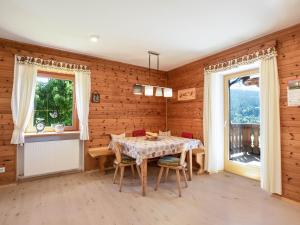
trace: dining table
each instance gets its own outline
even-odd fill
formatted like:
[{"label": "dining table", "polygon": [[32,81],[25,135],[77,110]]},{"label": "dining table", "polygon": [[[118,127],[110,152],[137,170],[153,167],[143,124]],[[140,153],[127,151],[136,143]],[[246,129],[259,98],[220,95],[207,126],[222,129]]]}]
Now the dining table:
[{"label": "dining table", "polygon": [[190,139],[181,137],[171,136],[160,136],[155,140],[150,140],[145,136],[141,137],[127,137],[118,139],[114,141],[121,145],[121,150],[122,154],[129,156],[135,159],[137,164],[141,169],[141,187],[142,195],[145,196],[147,192],[147,169],[148,159],[166,156],[167,155],[172,155],[180,153],[184,150],[188,152],[187,157],[188,179],[192,181],[192,150],[196,148],[203,147],[203,145],[201,141],[197,139]]}]

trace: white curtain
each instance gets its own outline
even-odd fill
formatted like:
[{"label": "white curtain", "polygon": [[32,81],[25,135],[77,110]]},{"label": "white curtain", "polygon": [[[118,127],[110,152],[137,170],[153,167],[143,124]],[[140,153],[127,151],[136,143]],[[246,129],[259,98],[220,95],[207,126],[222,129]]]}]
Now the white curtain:
[{"label": "white curtain", "polygon": [[76,102],[79,121],[80,131],[80,139],[83,140],[88,140],[89,138],[88,120],[89,112],[90,93],[91,91],[91,81],[90,72],[81,72],[77,71],[79,72],[75,72],[75,80],[76,98]]},{"label": "white curtain", "polygon": [[11,140],[11,144],[20,144],[24,143],[24,131],[27,126],[31,116],[33,108],[34,102],[35,91],[37,74],[37,69],[35,65],[29,64],[23,64],[19,63],[15,59],[14,78],[11,105],[13,121],[14,123],[14,129]]},{"label": "white curtain", "polygon": [[215,173],[219,171],[224,170],[224,96],[223,77],[221,74],[213,73],[209,73],[205,72],[204,79],[204,116],[203,120],[204,126],[204,143],[206,154],[205,161],[205,170],[211,173]]},{"label": "white curtain", "polygon": [[280,93],[278,73],[276,57],[274,56],[262,60],[260,68],[260,94],[261,108],[260,113],[261,121],[260,134],[261,142],[260,140],[261,150],[261,187],[265,190],[271,193],[282,194],[281,175],[281,154],[280,131],[280,110],[279,112]]}]

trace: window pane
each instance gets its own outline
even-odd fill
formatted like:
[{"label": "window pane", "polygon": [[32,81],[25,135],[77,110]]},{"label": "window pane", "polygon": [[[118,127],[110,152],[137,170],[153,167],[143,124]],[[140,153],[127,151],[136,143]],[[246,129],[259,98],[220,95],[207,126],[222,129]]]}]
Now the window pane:
[{"label": "window pane", "polygon": [[230,91],[230,123],[249,124],[260,124],[260,113],[259,90],[259,86],[255,83],[258,79],[258,75],[252,75],[248,76],[236,78],[229,81]]},{"label": "window pane", "polygon": [[66,126],[72,126],[73,124],[72,118],[73,110],[73,81],[65,80],[54,79],[52,78],[38,77],[35,95],[34,121],[34,126],[37,120],[43,120],[46,126],[51,126],[51,124],[63,123]]}]

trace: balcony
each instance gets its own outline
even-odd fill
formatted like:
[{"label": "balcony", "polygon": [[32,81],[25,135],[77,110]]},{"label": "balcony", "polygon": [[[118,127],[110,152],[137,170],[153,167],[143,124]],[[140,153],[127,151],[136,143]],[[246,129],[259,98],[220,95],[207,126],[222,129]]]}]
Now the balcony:
[{"label": "balcony", "polygon": [[253,165],[259,165],[260,161],[260,141],[259,143],[260,135],[260,124],[230,124],[229,136],[230,140],[230,153],[229,158],[230,160]]}]

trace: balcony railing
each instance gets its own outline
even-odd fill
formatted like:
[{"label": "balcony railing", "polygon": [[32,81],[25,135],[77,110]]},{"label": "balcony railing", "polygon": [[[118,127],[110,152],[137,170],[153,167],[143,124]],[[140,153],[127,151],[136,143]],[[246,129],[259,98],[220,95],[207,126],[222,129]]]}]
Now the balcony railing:
[{"label": "balcony railing", "polygon": [[230,155],[238,153],[247,153],[251,154],[260,155],[260,125],[258,124],[230,124],[229,136],[230,140]]}]

